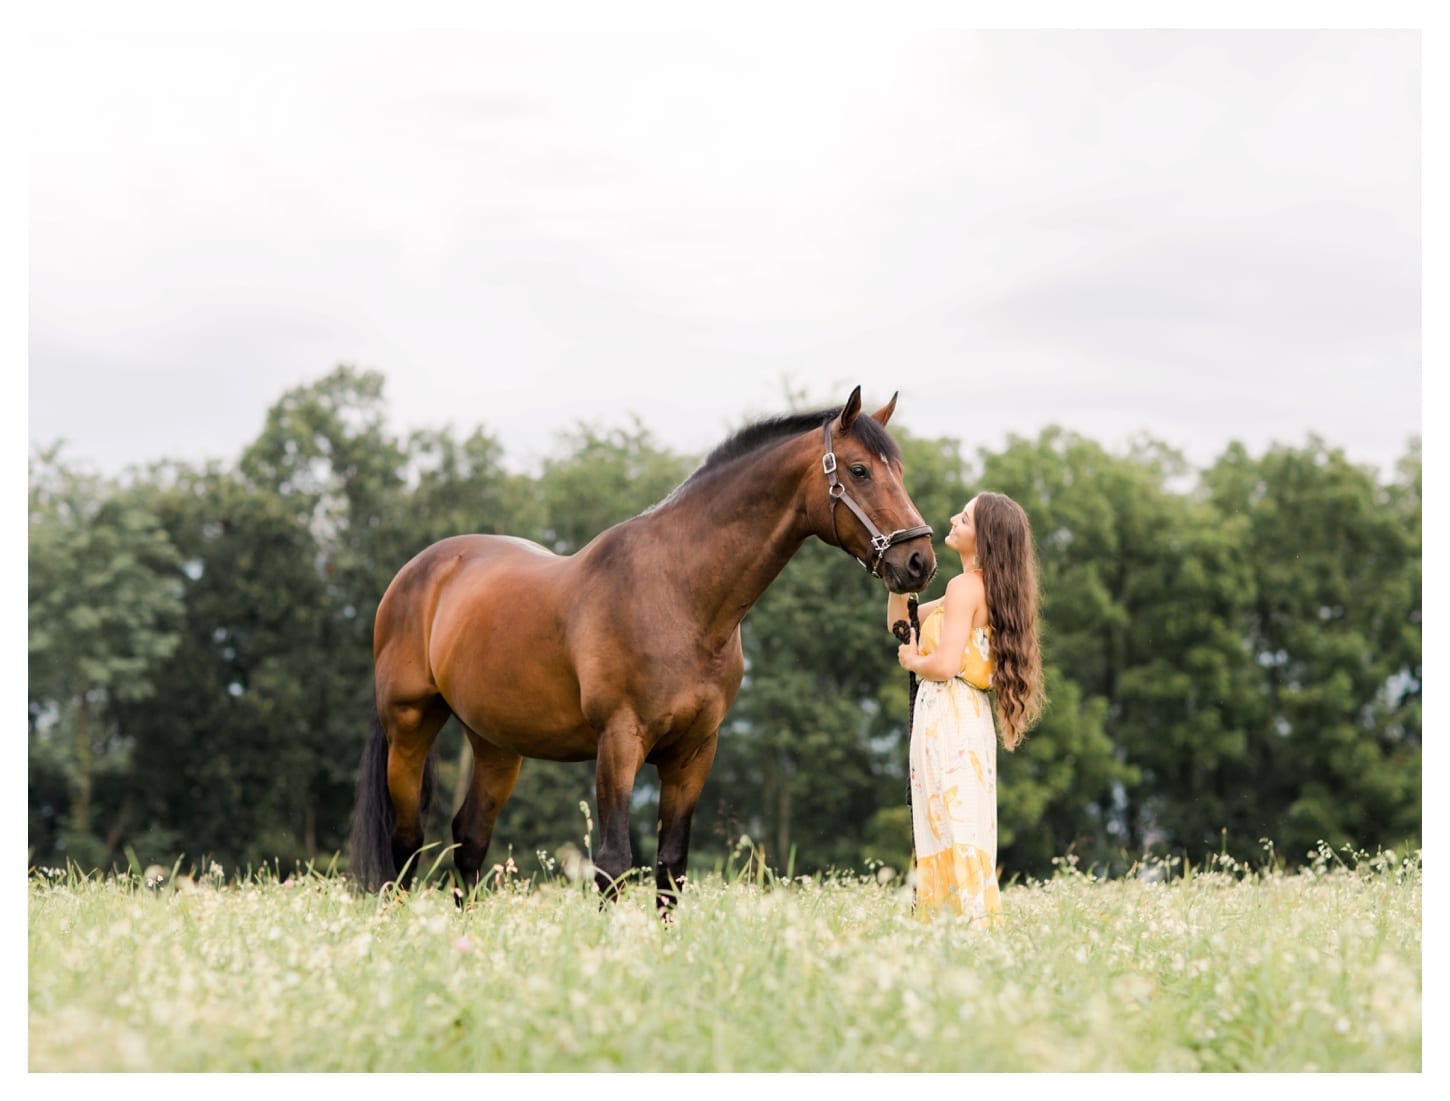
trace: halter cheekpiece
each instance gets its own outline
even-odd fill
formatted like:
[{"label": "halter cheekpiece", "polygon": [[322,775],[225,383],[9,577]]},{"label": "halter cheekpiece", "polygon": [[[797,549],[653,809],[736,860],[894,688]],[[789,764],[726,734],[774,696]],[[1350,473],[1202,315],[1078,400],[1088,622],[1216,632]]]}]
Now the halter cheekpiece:
[{"label": "halter cheekpiece", "polygon": [[869,564],[858,556],[853,556],[872,576],[881,577],[880,569],[886,553],[893,545],[923,536],[931,537],[932,527],[925,525],[896,530],[887,535],[880,531],[837,478],[837,463],[832,440],[832,422],[834,418],[828,418],[824,425],[825,453],[823,457],[823,469],[828,481],[828,493],[832,500],[831,510],[832,528],[837,544],[843,547],[836,526],[836,503],[845,503],[870,535],[873,556]]}]

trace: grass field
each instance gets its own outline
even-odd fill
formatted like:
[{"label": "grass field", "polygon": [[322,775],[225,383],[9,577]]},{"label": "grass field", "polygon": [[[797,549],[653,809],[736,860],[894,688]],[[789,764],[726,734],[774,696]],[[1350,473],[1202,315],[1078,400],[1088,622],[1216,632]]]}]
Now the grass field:
[{"label": "grass field", "polygon": [[1322,849],[1312,867],[1294,874],[1259,871],[1223,857],[1202,870],[1160,865],[1137,877],[1102,883],[1065,865],[1053,879],[1003,889],[1004,922],[986,931],[955,921],[919,924],[899,880],[879,876],[781,879],[733,864],[687,889],[673,924],[660,923],[644,888],[605,908],[580,884],[503,879],[461,911],[443,889],[365,898],[326,874],[161,876],[91,878],[44,869],[31,872],[29,894],[29,1066],[32,1071],[1322,1071],[1420,1071],[1422,871],[1419,854],[1341,855]]}]

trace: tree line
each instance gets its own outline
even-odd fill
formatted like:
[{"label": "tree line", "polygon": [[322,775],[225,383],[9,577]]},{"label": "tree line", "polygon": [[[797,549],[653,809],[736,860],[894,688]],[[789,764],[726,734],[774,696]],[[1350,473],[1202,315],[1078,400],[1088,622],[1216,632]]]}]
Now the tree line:
[{"label": "tree line", "polygon": [[[397,568],[431,541],[466,531],[522,535],[564,554],[666,496],[700,461],[662,447],[643,424],[579,425],[532,474],[509,469],[500,442],[484,428],[389,433],[382,375],[343,367],[283,395],[236,462],[160,463],[106,479],[77,466],[55,445],[31,456],[29,496],[29,858],[32,865],[219,862],[228,867],[328,865],[344,848],[371,695],[371,622],[378,601]],[[1219,850],[1298,863],[1320,841],[1366,848],[1418,843],[1421,827],[1421,456],[1416,438],[1387,479],[1316,437],[1254,456],[1237,443],[1200,471],[1163,443],[1144,438],[1121,455],[1059,427],[968,455],[961,440],[917,438],[897,427],[911,495],[936,529],[980,488],[1015,497],[1031,516],[1042,569],[1042,625],[1049,708],[1020,750],[999,755],[999,857],[1007,875],[1044,875],[1065,854],[1112,875],[1149,853],[1199,859]],[[911,847],[905,792],[907,685],[884,625],[884,590],[842,552],[811,540],[744,620],[747,670],[695,822],[696,866],[724,859],[745,837],[780,870],[905,866]],[[587,844],[593,765],[526,761],[489,856],[529,872]],[[451,721],[440,738],[439,784],[429,838],[445,840],[467,744]],[[645,768],[636,793],[636,852],[653,859],[653,769]],[[926,595],[937,595],[958,561],[938,546],[943,568]]]}]

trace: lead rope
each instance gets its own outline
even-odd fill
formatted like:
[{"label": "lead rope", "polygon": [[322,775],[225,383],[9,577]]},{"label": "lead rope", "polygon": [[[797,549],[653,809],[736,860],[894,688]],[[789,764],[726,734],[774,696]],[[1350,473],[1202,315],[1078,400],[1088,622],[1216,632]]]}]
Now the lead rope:
[{"label": "lead rope", "polygon": [[[904,620],[897,620],[892,627],[892,633],[902,645],[908,643],[913,636],[919,638],[918,596],[914,593],[908,595],[908,611],[910,623]],[[914,672],[908,670],[908,691],[909,699],[907,728],[908,732],[908,759],[906,801],[907,806],[912,806],[909,756],[910,734],[914,724],[915,702],[918,690],[918,679]]]},{"label": "lead rope", "polygon": [[[912,795],[910,753],[911,734],[914,726],[915,705],[918,689],[918,678],[914,672],[908,670],[908,706],[907,741],[908,755],[906,774],[906,806],[912,807]],[[913,636],[919,639],[918,595],[914,593],[908,595],[908,611],[910,623],[904,620],[897,620],[892,626],[892,634],[903,644],[909,642]],[[912,825],[912,847],[911,864],[915,866],[914,821]],[[913,911],[915,907],[916,890],[913,886]]]}]

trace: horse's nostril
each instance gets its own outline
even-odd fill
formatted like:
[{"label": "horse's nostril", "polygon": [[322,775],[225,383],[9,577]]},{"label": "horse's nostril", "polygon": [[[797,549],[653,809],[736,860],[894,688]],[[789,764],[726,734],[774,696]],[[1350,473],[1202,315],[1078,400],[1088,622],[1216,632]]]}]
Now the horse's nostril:
[{"label": "horse's nostril", "polygon": [[919,552],[913,552],[908,562],[908,567],[911,574],[918,577],[926,572],[926,564],[923,555]]}]

